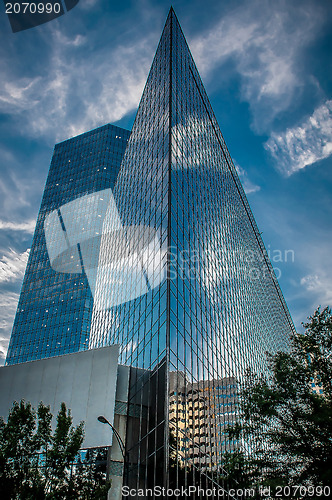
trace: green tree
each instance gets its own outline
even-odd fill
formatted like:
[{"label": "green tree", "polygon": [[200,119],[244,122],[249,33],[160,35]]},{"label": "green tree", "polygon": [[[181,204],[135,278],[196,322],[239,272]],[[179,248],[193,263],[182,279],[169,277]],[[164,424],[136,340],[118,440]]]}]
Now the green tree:
[{"label": "green tree", "polygon": [[29,403],[25,404],[22,400],[20,404],[15,402],[6,423],[0,417],[0,478],[3,498],[15,498],[11,493],[18,495],[23,492],[27,486],[34,482],[34,476],[36,475],[35,458],[33,458],[35,453],[35,415]]},{"label": "green tree", "polygon": [[57,422],[54,434],[51,427],[52,415],[49,407],[40,402],[37,412],[32,408],[30,403],[23,401],[14,403],[6,422],[0,417],[0,471],[1,499],[15,500],[90,499],[105,498],[110,485],[106,478],[106,471],[101,471],[96,458],[96,452],[92,450],[88,452],[83,461],[78,453],[82,445],[84,435],[83,422],[73,428],[71,413],[63,402],[57,416]]},{"label": "green tree", "polygon": [[[305,334],[297,334],[292,337],[290,352],[279,352],[274,355],[269,355],[270,375],[256,375],[249,372],[239,391],[239,417],[237,423],[228,429],[230,437],[237,440],[239,447],[233,458],[225,455],[224,468],[227,472],[222,479],[227,479],[232,482],[254,486],[261,485],[331,485],[332,480],[332,311],[328,307],[323,310],[317,309],[305,326]],[[314,392],[313,385],[318,386],[321,393]],[[237,470],[233,467],[237,461]]]}]

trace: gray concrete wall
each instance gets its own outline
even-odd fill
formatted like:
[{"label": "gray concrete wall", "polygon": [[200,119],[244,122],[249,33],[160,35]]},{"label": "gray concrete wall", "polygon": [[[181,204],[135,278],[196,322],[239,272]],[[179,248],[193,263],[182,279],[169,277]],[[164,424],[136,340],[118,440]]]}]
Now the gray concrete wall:
[{"label": "gray concrete wall", "polygon": [[117,399],[127,402],[129,367],[118,367],[119,345],[105,347],[36,361],[28,362],[0,368],[0,415],[6,419],[14,401],[26,400],[30,402],[35,409],[42,400],[44,404],[49,405],[54,416],[52,424],[56,426],[56,415],[60,408],[61,402],[66,402],[67,408],[71,409],[74,424],[77,425],[82,419],[85,423],[85,438],[82,448],[110,446],[112,442],[113,434],[109,426],[97,422],[97,416],[104,415],[113,425],[116,389],[117,387]]}]

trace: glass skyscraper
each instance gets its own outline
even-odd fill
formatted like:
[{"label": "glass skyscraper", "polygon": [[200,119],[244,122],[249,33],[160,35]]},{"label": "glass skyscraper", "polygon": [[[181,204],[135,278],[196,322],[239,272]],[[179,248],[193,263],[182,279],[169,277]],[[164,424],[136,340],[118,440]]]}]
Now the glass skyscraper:
[{"label": "glass skyscraper", "polygon": [[[171,8],[156,52],[131,133],[107,126],[61,144],[55,152],[34,239],[7,359],[8,363],[113,344],[120,344],[120,363],[132,366],[127,423],[125,482],[135,489],[161,485],[217,485],[224,452],[237,445],[226,440],[224,429],[236,416],[236,382],[249,367],[258,372],[268,370],[265,353],[287,348],[288,339],[294,327],[252,213],[177,18]],[[107,182],[94,172],[100,167],[108,172]],[[84,147],[84,167],[81,172],[81,155]],[[85,274],[73,273],[78,265]],[[61,195],[57,194],[57,184],[62,185]],[[57,158],[61,158],[61,166],[55,168]]]},{"label": "glass skyscraper", "polygon": [[[75,265],[76,269],[69,269],[70,273],[56,271],[51,265],[45,237],[45,220],[50,213],[59,212],[62,224],[61,210],[75,199],[112,188],[115,183],[130,133],[126,130],[109,124],[60,143],[55,146],[51,164],[38,217],[10,342],[6,361],[7,365],[74,352],[88,348],[93,299],[81,258]],[[70,218],[78,219],[78,212],[70,214]]]},{"label": "glass skyscraper", "polygon": [[[171,8],[151,69],[113,193],[114,201],[105,218],[103,232],[106,236],[101,243],[89,346],[94,347],[116,343],[121,344],[120,362],[138,368],[131,380],[131,402],[142,407],[129,422],[127,480],[132,487],[143,487],[149,484],[211,484],[218,479],[223,453],[237,444],[227,442],[223,427],[234,419],[236,408],[234,379],[240,379],[247,367],[259,372],[268,370],[265,353],[286,348],[293,324],[244,192],[176,16]],[[123,238],[110,238],[119,217],[126,234]],[[118,257],[109,264],[109,255]]]}]

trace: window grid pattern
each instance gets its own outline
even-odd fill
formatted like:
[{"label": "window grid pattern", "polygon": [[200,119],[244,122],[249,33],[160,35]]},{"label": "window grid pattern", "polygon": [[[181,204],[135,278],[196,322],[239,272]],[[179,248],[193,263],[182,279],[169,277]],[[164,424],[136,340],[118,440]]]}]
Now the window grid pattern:
[{"label": "window grid pattern", "polygon": [[[156,53],[114,191],[114,196],[123,225],[153,227],[158,233],[161,257],[157,262],[154,247],[148,251],[155,274],[163,273],[161,284],[138,297],[105,310],[94,307],[90,343],[91,348],[118,342],[121,346],[121,362],[140,369],[132,376],[130,401],[137,409],[136,418],[128,423],[127,436],[128,463],[126,482],[136,488],[158,484],[211,486],[219,475],[222,453],[237,446],[225,438],[225,426],[234,420],[236,412],[236,382],[248,367],[260,372],[267,370],[264,352],[287,348],[289,336],[294,327],[252,214],[178,21],[171,9]],[[140,286],[139,278],[134,273],[125,285],[129,289]],[[112,213],[105,220],[105,234],[112,229]],[[96,296],[105,292],[97,279]],[[106,245],[101,251],[105,259],[110,248]],[[138,257],[133,266],[139,267]]]},{"label": "window grid pattern", "polygon": [[[265,352],[287,348],[288,338],[294,327],[243,190],[178,21],[171,8],[146,84],[130,138],[128,132],[108,125],[56,146],[40,212],[8,354],[7,364],[113,344],[120,344],[120,363],[132,366],[128,407],[125,482],[135,489],[158,485],[211,487],[217,481],[223,452],[238,446],[226,440],[225,428],[236,416],[236,382],[248,367],[260,372],[266,371]],[[110,205],[104,221],[93,302],[85,274],[68,275],[57,273],[50,268],[43,230],[45,215],[76,198],[113,186],[114,203]],[[112,297],[109,307],[102,307],[106,295]],[[110,276],[117,276],[117,283],[111,286]]]},{"label": "window grid pattern", "polygon": [[236,413],[236,383],[249,367],[257,372],[266,372],[268,368],[265,353],[287,348],[289,337],[294,327],[251,211],[180,26],[174,15],[172,34],[172,130],[171,219],[172,278],[170,282],[170,409],[171,413],[170,426],[174,451],[177,458],[175,478],[187,484],[206,485],[217,481],[222,465],[222,454],[238,445],[230,441],[225,437],[225,426],[234,420]]},{"label": "window grid pattern", "polygon": [[[105,293],[103,286],[103,266],[100,267],[100,282],[96,282],[95,302],[92,319],[90,346],[95,347],[116,343],[121,345],[119,362],[141,369],[133,372],[130,385],[130,405],[137,407],[137,417],[129,420],[127,432],[128,439],[127,446],[130,463],[128,481],[135,487],[143,487],[147,484],[158,484],[163,475],[165,444],[165,409],[168,403],[165,397],[166,383],[166,362],[167,294],[166,265],[168,216],[169,176],[169,80],[170,71],[169,48],[170,27],[166,26],[155,57],[140,104],[127,148],[114,190],[114,199],[123,227],[155,228],[157,238],[147,251],[146,262],[149,269],[152,282],[163,276],[161,284],[131,301],[122,303],[108,310],[98,310],[99,294]],[[139,257],[134,257],[133,267],[133,271],[124,285],[129,289],[140,287],[140,278],[135,274],[134,269],[140,267]],[[111,215],[105,218],[103,233],[107,234],[111,232],[113,223]],[[106,260],[110,250],[109,246],[101,244],[100,261]],[[112,248],[111,252],[118,255],[117,248]]]},{"label": "window grid pattern", "polygon": [[60,143],[55,146],[49,173],[46,183],[26,270],[6,360],[7,365],[74,352],[88,348],[93,299],[85,273],[81,266],[75,274],[61,273],[51,269],[45,238],[44,225],[45,217],[54,210],[59,210],[61,206],[87,194],[113,187],[118,173],[130,133],[126,130],[110,125],[106,125],[97,129]]}]

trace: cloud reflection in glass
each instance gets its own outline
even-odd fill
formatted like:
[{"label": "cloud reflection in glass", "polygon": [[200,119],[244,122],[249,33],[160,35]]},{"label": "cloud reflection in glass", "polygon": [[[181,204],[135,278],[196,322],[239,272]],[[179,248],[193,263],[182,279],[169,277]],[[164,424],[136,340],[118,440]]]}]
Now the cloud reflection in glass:
[{"label": "cloud reflection in glass", "polygon": [[[134,299],[148,292],[159,285],[164,280],[166,252],[160,248],[160,238],[156,229],[144,225],[128,226],[123,226],[119,215],[111,188],[86,195],[64,205],[48,214],[45,219],[44,228],[48,254],[51,266],[55,271],[65,273],[81,273],[85,271],[94,300],[94,306],[99,310],[107,309],[120,304]],[[104,222],[107,218],[107,233],[104,229]]]}]

